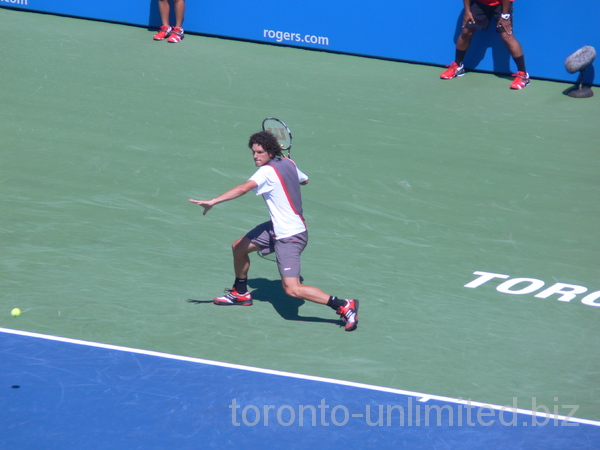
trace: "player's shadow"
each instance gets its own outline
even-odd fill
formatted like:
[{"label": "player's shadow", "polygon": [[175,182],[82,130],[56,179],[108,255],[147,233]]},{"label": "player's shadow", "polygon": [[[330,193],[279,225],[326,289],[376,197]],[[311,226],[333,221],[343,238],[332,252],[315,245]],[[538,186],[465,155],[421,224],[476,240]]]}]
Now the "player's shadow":
[{"label": "player's shadow", "polygon": [[155,30],[162,25],[162,21],[160,15],[158,4],[158,0],[150,0],[149,8],[148,29],[151,30]]},{"label": "player's shadow", "polygon": [[342,320],[330,319],[316,317],[300,316],[300,308],[306,301],[298,299],[286,295],[284,291],[280,280],[270,280],[262,278],[250,279],[248,283],[253,290],[252,295],[255,300],[271,303],[278,314],[286,320],[331,323],[339,325],[343,325]]},{"label": "player's shadow", "polygon": [[[329,319],[320,317],[304,316],[300,316],[300,308],[306,301],[298,299],[286,295],[284,291],[280,280],[270,280],[262,278],[255,278],[248,281],[252,296],[254,302],[258,301],[270,303],[278,314],[285,320],[311,322],[328,323],[343,326],[343,320]],[[207,303],[212,303],[212,300],[200,300],[188,299],[188,303],[194,303],[198,304]]]},{"label": "player's shadow", "polygon": [[[496,29],[496,22],[492,21],[487,30],[478,30],[475,32],[465,58],[464,63],[465,67],[471,69],[476,69],[485,57],[487,52],[491,50],[493,63],[493,72],[499,74],[512,74],[510,65],[511,57],[510,53]],[[460,13],[457,19],[454,37],[455,44],[462,30],[462,23],[464,15],[464,8]]]}]

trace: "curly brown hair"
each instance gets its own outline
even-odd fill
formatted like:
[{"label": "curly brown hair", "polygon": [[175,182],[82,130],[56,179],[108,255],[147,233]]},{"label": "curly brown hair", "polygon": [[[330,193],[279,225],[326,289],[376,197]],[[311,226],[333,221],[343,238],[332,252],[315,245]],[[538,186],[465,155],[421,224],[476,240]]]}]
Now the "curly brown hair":
[{"label": "curly brown hair", "polygon": [[278,158],[283,156],[280,145],[277,139],[271,132],[267,131],[261,131],[251,135],[249,141],[248,146],[251,150],[254,144],[260,145],[272,158],[278,157]]}]

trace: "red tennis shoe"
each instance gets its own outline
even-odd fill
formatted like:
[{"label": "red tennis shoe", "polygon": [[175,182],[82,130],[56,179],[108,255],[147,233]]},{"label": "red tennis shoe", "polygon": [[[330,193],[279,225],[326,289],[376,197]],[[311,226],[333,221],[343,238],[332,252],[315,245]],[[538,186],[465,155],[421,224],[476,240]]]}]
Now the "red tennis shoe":
[{"label": "red tennis shoe", "polygon": [[176,43],[181,42],[181,41],[184,37],[184,29],[181,27],[173,27],[172,31],[169,37],[168,38],[168,42],[171,43]]},{"label": "red tennis shoe", "polygon": [[227,306],[231,305],[250,306],[253,304],[251,294],[248,292],[240,294],[234,289],[230,289],[232,290],[228,290],[229,293],[223,296],[217,297],[213,300],[214,304]]},{"label": "red tennis shoe", "polygon": [[353,331],[357,328],[358,322],[358,317],[359,301],[354,299],[346,299],[346,305],[338,308],[336,312],[341,316],[345,323],[345,331]]},{"label": "red tennis shoe", "polygon": [[519,90],[524,88],[525,87],[530,84],[530,79],[528,73],[523,72],[521,71],[516,72],[518,73],[511,75],[516,78],[513,81],[510,86],[511,89]]},{"label": "red tennis shoe", "polygon": [[174,29],[170,26],[164,25],[159,28],[159,32],[155,34],[153,38],[155,40],[163,40],[169,37]]},{"label": "red tennis shoe", "polygon": [[465,70],[463,64],[458,65],[456,62],[452,62],[452,64],[445,67],[449,68],[441,74],[440,73],[440,78],[443,79],[452,79],[456,77],[462,76],[465,74]]}]

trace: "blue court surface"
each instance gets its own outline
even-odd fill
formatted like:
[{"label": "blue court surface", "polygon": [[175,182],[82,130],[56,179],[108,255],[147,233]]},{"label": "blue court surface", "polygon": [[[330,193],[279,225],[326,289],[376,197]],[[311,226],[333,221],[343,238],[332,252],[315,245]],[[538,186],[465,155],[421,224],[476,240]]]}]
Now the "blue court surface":
[{"label": "blue court surface", "polygon": [[335,380],[267,370],[6,329],[0,329],[1,367],[0,399],[3,416],[0,426],[1,445],[3,449],[128,448],[331,448],[335,446],[350,448],[597,448],[600,441],[600,423],[576,418],[567,421],[568,405],[538,405],[538,413],[519,411],[517,405],[495,406],[464,399],[452,399]]}]

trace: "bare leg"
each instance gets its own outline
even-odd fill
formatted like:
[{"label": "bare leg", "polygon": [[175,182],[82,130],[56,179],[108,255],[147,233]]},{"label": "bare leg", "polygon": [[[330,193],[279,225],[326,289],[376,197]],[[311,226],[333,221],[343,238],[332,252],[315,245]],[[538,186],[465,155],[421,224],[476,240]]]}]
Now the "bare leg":
[{"label": "bare leg", "polygon": [[326,304],[331,296],[318,288],[301,284],[299,278],[293,277],[282,277],[282,283],[285,293],[289,296],[310,301],[315,303]]},{"label": "bare leg", "polygon": [[175,26],[178,27],[182,27],[184,19],[185,9],[185,0],[174,0],[174,8],[175,12],[176,22]]},{"label": "bare leg", "polygon": [[259,250],[260,248],[251,242],[248,237],[245,236],[235,241],[232,245],[233,258],[235,277],[243,279],[247,278],[250,266],[250,259],[249,254]]},{"label": "bare leg", "polygon": [[516,58],[522,57],[524,53],[520,44],[516,39],[514,35],[503,32],[501,36],[509,51],[514,60]]},{"label": "bare leg", "polygon": [[158,1],[159,11],[163,27],[164,26],[169,26],[170,7],[169,0],[160,0]]},{"label": "bare leg", "polygon": [[456,46],[456,49],[460,51],[467,51],[470,45],[472,38],[474,34],[474,31],[467,28],[462,28],[462,30],[458,38]]}]

